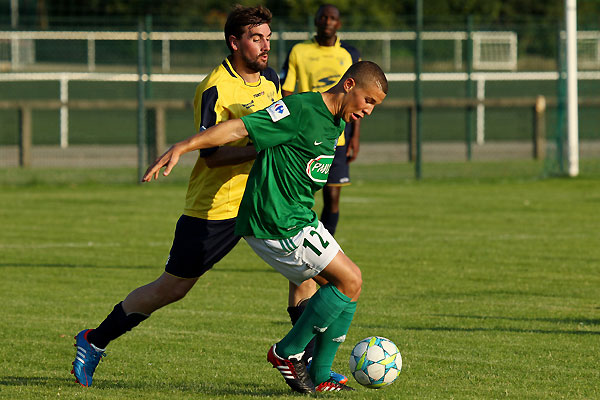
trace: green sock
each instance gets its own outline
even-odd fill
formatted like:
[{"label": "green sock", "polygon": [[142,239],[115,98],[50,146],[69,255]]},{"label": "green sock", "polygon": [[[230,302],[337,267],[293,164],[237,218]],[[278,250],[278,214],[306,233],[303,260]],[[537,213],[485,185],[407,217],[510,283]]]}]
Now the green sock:
[{"label": "green sock", "polygon": [[344,309],[336,320],[331,323],[326,331],[317,335],[313,357],[309,373],[314,384],[317,385],[329,379],[332,364],[339,346],[345,339],[357,307],[357,302],[350,302]]},{"label": "green sock", "polygon": [[327,284],[319,289],[312,297],[306,306],[306,308],[296,323],[288,333],[276,346],[276,351],[279,356],[286,358],[303,352],[306,346],[315,335],[319,332],[325,331],[333,321],[337,319],[340,314],[352,300],[342,293],[332,284]]}]

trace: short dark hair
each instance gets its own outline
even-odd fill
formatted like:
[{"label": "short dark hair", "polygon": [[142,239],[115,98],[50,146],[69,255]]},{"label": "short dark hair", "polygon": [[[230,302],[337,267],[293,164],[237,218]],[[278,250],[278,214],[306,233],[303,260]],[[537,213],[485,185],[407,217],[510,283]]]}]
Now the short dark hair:
[{"label": "short dark hair", "polygon": [[339,9],[334,5],[333,4],[325,3],[327,4],[323,4],[320,6],[315,14],[315,18],[318,18],[321,13],[323,12],[325,8],[333,8],[335,9],[340,13]]},{"label": "short dark hair", "polygon": [[388,91],[388,82],[384,72],[376,63],[369,61],[360,61],[350,66],[341,79],[342,82],[349,78],[354,78],[356,85],[364,88],[365,85],[374,84],[380,87],[380,88],[386,95]]},{"label": "short dark hair", "polygon": [[226,21],[224,29],[225,39],[228,47],[231,52],[233,52],[229,39],[230,35],[238,38],[242,36],[244,32],[244,27],[249,25],[251,28],[263,24],[270,24],[272,19],[272,14],[269,9],[261,5],[254,7],[247,7],[237,4],[229,14]]}]

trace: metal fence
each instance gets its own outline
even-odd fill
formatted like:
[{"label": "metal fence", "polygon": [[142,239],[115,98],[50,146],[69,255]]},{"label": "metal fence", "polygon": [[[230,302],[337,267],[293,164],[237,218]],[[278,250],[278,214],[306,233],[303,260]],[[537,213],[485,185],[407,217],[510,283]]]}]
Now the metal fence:
[{"label": "metal fence", "polygon": [[[80,101],[103,101],[108,100],[137,101],[137,84],[142,80],[145,84],[146,97],[151,100],[188,102],[192,99],[195,85],[228,54],[222,31],[176,31],[152,24],[150,17],[127,24],[110,25],[109,21],[88,25],[90,30],[81,30],[79,25],[45,30],[0,29],[0,99],[5,105],[0,112],[0,166],[14,165],[18,152],[22,120],[17,101],[46,101],[59,106],[31,108],[32,148],[44,146],[65,150],[71,146],[136,145],[136,109],[95,110],[69,106]],[[471,31],[463,20],[452,23],[431,23],[422,34],[424,53],[422,81],[424,98],[438,105],[424,112],[424,141],[429,142],[464,142],[467,125],[464,115],[467,108],[475,110],[473,142],[478,146],[489,146],[496,142],[516,142],[530,147],[534,117],[529,108],[510,106],[489,108],[490,100],[506,98],[534,99],[541,94],[548,99],[549,108],[545,116],[547,127],[555,127],[558,83],[561,76],[558,63],[563,33],[560,24],[528,22],[501,25],[475,24]],[[359,48],[363,58],[375,61],[383,67],[390,81],[390,104],[411,101],[415,76],[413,51],[416,34],[404,25],[384,31],[344,30],[339,36]],[[578,35],[580,94],[584,100],[580,113],[581,138],[585,141],[600,141],[600,113],[594,99],[600,92],[600,26],[587,25]],[[364,122],[364,142],[409,143],[411,121],[410,113],[384,106]],[[292,45],[313,35],[309,24],[278,21],[272,25],[273,32],[270,65],[278,70]],[[164,118],[165,142],[170,143],[190,134],[192,116],[189,108],[168,109]],[[471,99],[462,107],[450,107],[435,99]],[[553,129],[547,129],[548,137],[554,134]],[[45,165],[43,160],[32,164]]]}]

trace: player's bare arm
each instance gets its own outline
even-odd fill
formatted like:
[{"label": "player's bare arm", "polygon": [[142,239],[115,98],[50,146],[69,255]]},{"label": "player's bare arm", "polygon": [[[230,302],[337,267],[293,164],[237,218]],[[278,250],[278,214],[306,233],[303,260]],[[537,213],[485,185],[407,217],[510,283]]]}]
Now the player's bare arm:
[{"label": "player's bare arm", "polygon": [[244,147],[228,146],[222,146],[214,153],[209,156],[204,158],[206,164],[209,168],[224,167],[222,166],[236,165],[256,159],[256,151],[253,145],[249,145]]},{"label": "player's bare arm", "polygon": [[281,89],[282,97],[286,97],[292,94],[293,94],[293,92]]},{"label": "player's bare arm", "polygon": [[160,169],[166,166],[163,175],[168,176],[173,168],[178,162],[181,155],[196,150],[220,146],[246,137],[248,133],[241,119],[233,119],[216,125],[171,146],[165,153],[155,160],[153,164],[148,168],[142,179],[142,182],[148,182],[152,180],[152,176],[156,180],[158,176]]}]

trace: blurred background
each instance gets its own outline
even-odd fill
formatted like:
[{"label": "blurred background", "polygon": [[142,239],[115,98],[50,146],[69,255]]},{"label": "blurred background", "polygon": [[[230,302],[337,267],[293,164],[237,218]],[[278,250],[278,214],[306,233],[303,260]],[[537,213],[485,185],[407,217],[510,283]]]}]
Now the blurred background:
[{"label": "blurred background", "polygon": [[[152,158],[169,144],[193,134],[192,102],[196,85],[228,55],[222,28],[233,2],[202,0],[147,1],[107,0],[0,0],[0,167],[110,167],[135,166]],[[564,151],[564,56],[565,30],[564,3],[514,0],[458,1],[427,0],[423,2],[422,57],[422,157],[425,162],[447,161],[541,159],[545,170],[561,171]],[[414,158],[414,97],[416,21],[414,0],[330,1],[341,10],[343,24],[339,36],[360,50],[363,59],[375,61],[384,69],[390,82],[390,91],[385,103],[363,122],[361,162],[411,162]],[[593,0],[578,1],[579,135],[582,160],[600,157],[600,2]],[[265,4],[274,13],[270,64],[278,73],[290,47],[314,35],[314,14],[322,1],[239,1],[245,5]]]}]

